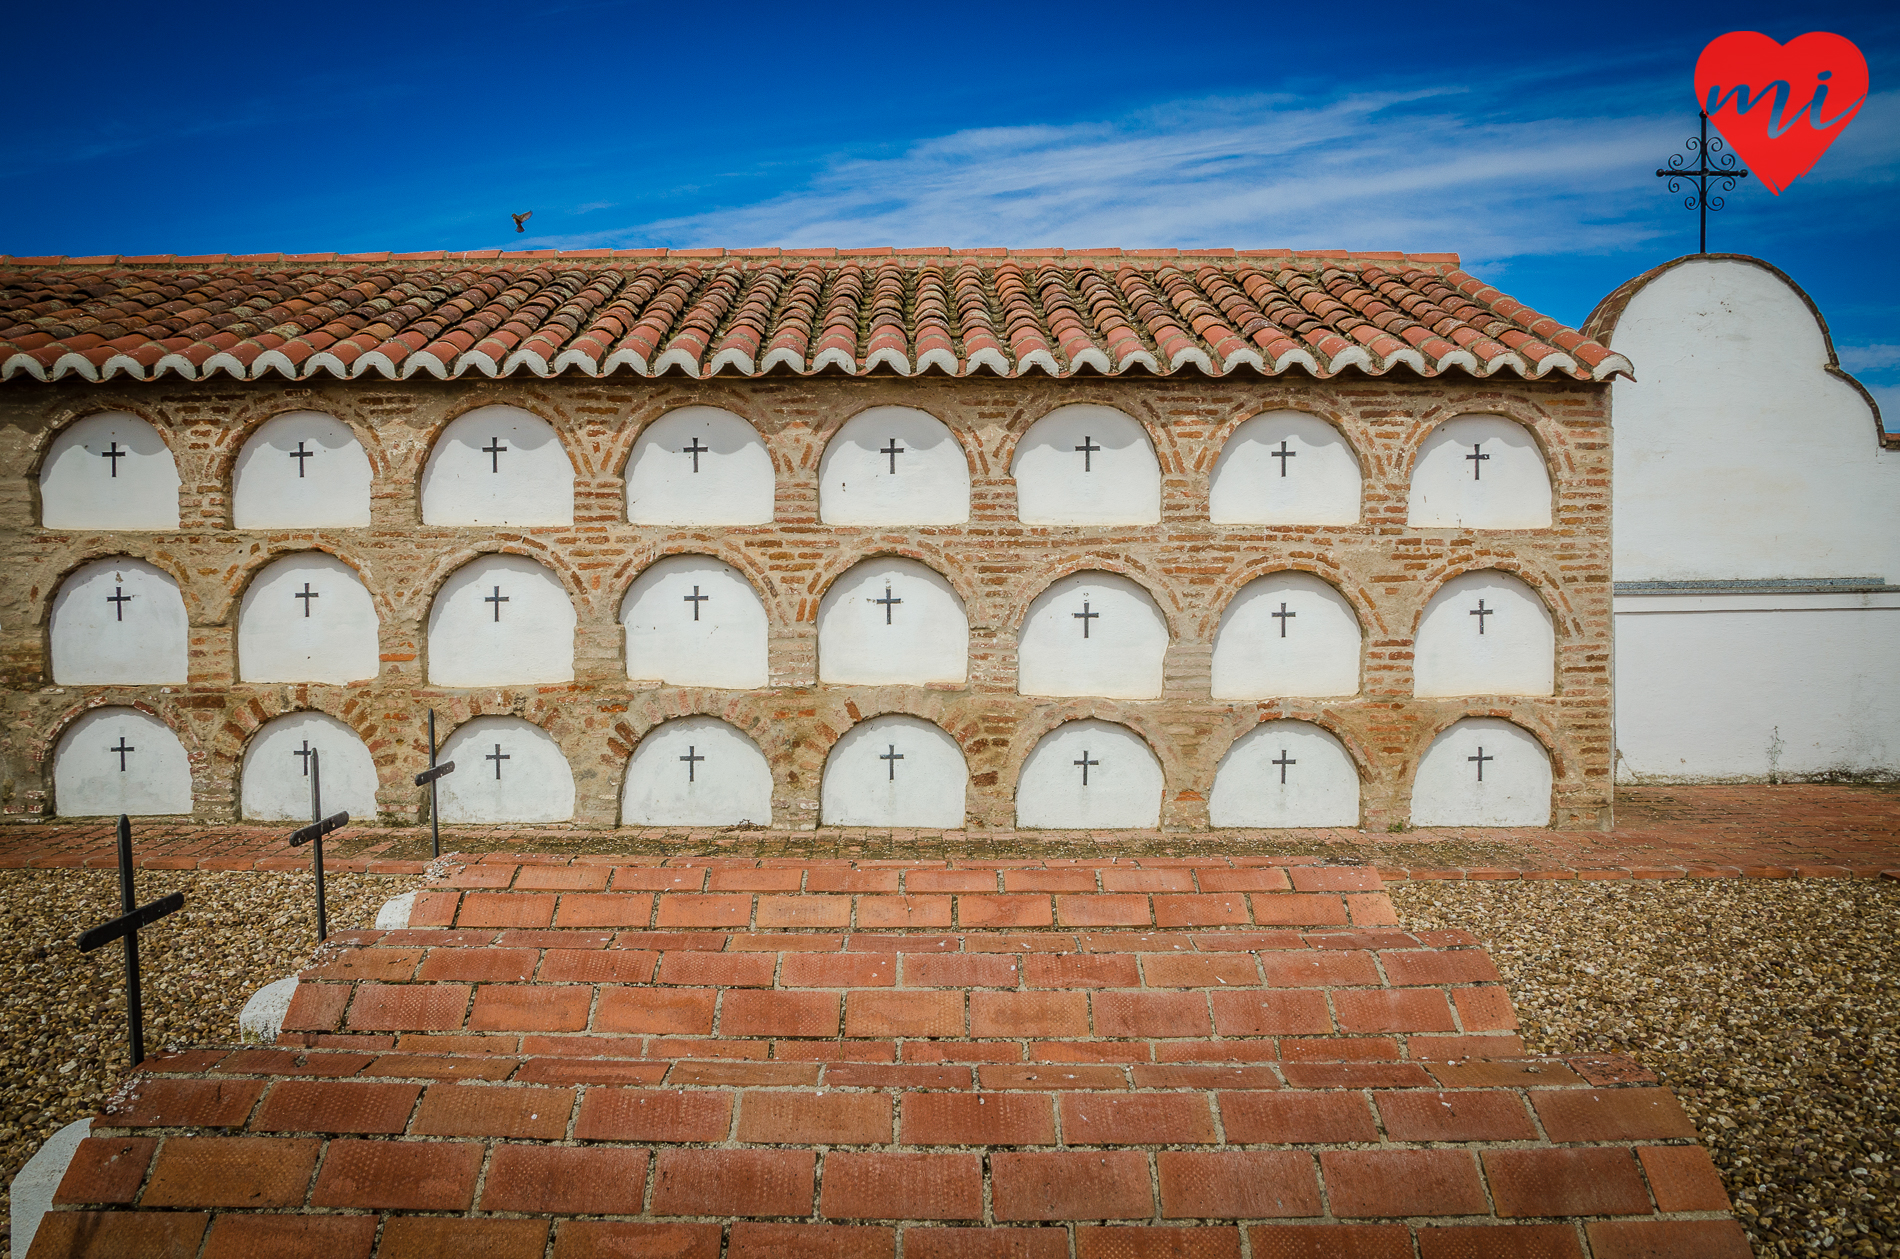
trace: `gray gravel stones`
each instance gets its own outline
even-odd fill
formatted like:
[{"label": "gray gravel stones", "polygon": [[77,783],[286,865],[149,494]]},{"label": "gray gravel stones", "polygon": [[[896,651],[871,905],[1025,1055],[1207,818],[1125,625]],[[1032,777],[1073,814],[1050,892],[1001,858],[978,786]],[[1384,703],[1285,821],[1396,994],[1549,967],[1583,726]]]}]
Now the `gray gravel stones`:
[{"label": "gray gravel stones", "polygon": [[1620,1052],[1632,1055],[1674,1088],[1701,1131],[1759,1255],[1900,1256],[1900,942],[1900,885],[1889,880],[1676,880],[1652,882],[1413,882],[1393,885],[1393,898],[1405,928],[1460,927],[1485,941],[1515,1001],[1527,1048],[1536,1053]]}]

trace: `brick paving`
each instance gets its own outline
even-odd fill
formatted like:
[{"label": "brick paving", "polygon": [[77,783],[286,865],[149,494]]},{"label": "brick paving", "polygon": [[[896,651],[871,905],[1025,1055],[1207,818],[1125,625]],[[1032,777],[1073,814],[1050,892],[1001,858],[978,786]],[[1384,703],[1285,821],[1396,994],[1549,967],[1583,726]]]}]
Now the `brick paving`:
[{"label": "brick paving", "polygon": [[1711,1160],[1673,1095],[1627,1058],[1526,1058],[1498,972],[1468,932],[1401,932],[1378,872],[1361,866],[1255,859],[935,865],[780,862],[682,867],[497,856],[447,866],[417,894],[407,928],[340,933],[303,974],[276,1046],[191,1049],[153,1060],[115,1094],[78,1152],[31,1256],[116,1254],[613,1256],[1195,1257],[1202,1256],[1748,1256]]}]

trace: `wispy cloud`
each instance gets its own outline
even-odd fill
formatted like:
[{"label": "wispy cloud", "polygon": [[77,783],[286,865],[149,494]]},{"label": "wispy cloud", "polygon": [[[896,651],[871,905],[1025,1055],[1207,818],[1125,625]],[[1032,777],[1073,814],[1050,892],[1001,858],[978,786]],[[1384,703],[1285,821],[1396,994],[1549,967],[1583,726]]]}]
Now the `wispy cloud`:
[{"label": "wispy cloud", "polygon": [[1841,365],[1848,372],[1877,372],[1900,365],[1900,344],[1838,345],[1837,350]]}]

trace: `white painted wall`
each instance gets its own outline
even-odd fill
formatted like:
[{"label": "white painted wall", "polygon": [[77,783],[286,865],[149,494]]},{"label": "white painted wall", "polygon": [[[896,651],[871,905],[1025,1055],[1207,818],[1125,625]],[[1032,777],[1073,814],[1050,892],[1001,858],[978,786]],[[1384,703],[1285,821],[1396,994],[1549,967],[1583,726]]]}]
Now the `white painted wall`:
[{"label": "white painted wall", "polygon": [[1498,570],[1476,570],[1450,579],[1429,600],[1420,622],[1414,649],[1415,695],[1422,697],[1469,695],[1546,695],[1554,693],[1555,633],[1552,615],[1533,589],[1521,580]]},{"label": "white painted wall", "polygon": [[1360,688],[1362,632],[1352,607],[1336,589],[1322,579],[1309,573],[1286,571],[1262,576],[1243,587],[1224,610],[1215,638],[1212,660],[1212,696],[1216,699],[1253,699],[1287,696],[1332,696],[1357,694]]},{"label": "white painted wall", "polygon": [[[192,783],[188,758],[178,738],[163,721],[140,710],[124,707],[108,707],[92,710],[76,720],[59,741],[54,754],[54,802],[58,816],[174,815],[192,812]],[[124,744],[129,750],[123,754],[110,750]]]},{"label": "white painted wall", "polygon": [[1210,820],[1214,826],[1275,828],[1298,827],[1358,827],[1360,778],[1349,754],[1333,735],[1311,721],[1279,720],[1260,723],[1237,740],[1220,761],[1209,800]]},{"label": "white painted wall", "polygon": [[[1018,827],[1059,829],[1148,828],[1158,826],[1164,782],[1160,763],[1144,740],[1126,726],[1095,719],[1069,721],[1044,735],[1026,759],[1017,784],[1016,811]],[[1084,782],[1083,759],[1089,761]]]},{"label": "white painted wall", "polygon": [[968,767],[954,738],[929,721],[905,715],[887,715],[862,722],[845,732],[828,755],[821,786],[821,825],[959,829],[963,826]]},{"label": "white painted wall", "polygon": [[822,523],[837,525],[925,525],[963,523],[969,519],[970,475],[966,454],[945,425],[920,409],[880,405],[847,420],[826,447],[820,462],[819,512]]},{"label": "white painted wall", "polygon": [[629,678],[654,679],[673,685],[748,689],[765,687],[769,684],[767,616],[757,592],[735,568],[708,555],[680,555],[660,559],[639,575],[624,598],[620,608]]},{"label": "white painted wall", "polygon": [[346,809],[354,820],[373,822],[377,816],[378,773],[370,753],[356,732],[343,722],[320,712],[302,710],[279,717],[261,727],[253,736],[245,752],[240,777],[241,812],[244,819],[258,821],[309,821],[311,817],[309,758],[299,754],[307,747],[319,753],[323,816]]},{"label": "white painted wall", "polygon": [[171,576],[147,562],[120,555],[86,564],[67,577],[53,599],[49,626],[53,679],[58,684],[184,684],[188,675],[188,621],[180,590]]},{"label": "white painted wall", "polygon": [[[379,621],[372,597],[353,568],[330,554],[313,551],[287,555],[262,569],[246,589],[240,603],[238,622],[239,678],[248,682],[318,682],[338,685],[377,677],[380,662]],[[316,597],[301,597],[307,589]]]},{"label": "white painted wall", "polygon": [[772,774],[764,754],[748,736],[727,722],[706,715],[673,719],[649,731],[636,746],[628,767],[621,802],[621,824],[632,826],[727,826],[745,822],[768,826],[772,818]]},{"label": "white painted wall", "polygon": [[1893,667],[1894,646],[1900,642],[1900,589],[1889,593],[1799,594],[1773,592],[1616,597],[1617,778],[1624,782],[1750,781],[1837,775],[1890,777],[1900,765],[1900,671]]},{"label": "white painted wall", "polygon": [[[575,610],[560,580],[547,567],[519,555],[492,554],[481,556],[451,574],[439,590],[430,611],[428,631],[428,677],[431,684],[462,687],[573,680]],[[491,603],[497,591],[507,602]]]},{"label": "white painted wall", "polygon": [[[1225,443],[1210,480],[1210,518],[1213,523],[1342,525],[1358,523],[1360,515],[1362,470],[1350,446],[1334,426],[1311,414],[1279,409],[1251,418],[1239,426]],[[1275,454],[1284,448],[1288,455],[1284,459]]]},{"label": "white painted wall", "polygon": [[[449,824],[550,822],[570,820],[574,812],[575,788],[571,770],[555,739],[533,724],[516,717],[488,716],[474,718],[457,729],[440,749],[438,760],[456,762],[457,770],[437,781],[441,821]],[[497,751],[508,760],[491,760]]]},{"label": "white painted wall", "polygon": [[263,423],[244,444],[234,465],[232,495],[234,527],[241,529],[342,527],[369,526],[372,471],[366,454],[351,429],[331,415],[303,410],[277,416]]},{"label": "white painted wall", "polygon": [[[876,556],[858,563],[834,581],[821,600],[818,616],[819,677],[822,682],[853,685],[962,683],[967,679],[969,629],[961,598],[946,579],[919,561],[891,556]],[[888,597],[902,602],[888,605],[880,602]]]},{"label": "white painted wall", "polygon": [[[671,525],[739,525],[768,523],[773,519],[775,487],[772,460],[757,432],[741,417],[711,406],[688,406],[671,412],[650,424],[637,438],[625,472],[629,521],[638,524]],[[689,451],[703,446],[696,463]]]},{"label": "white painted wall", "polygon": [[1154,698],[1162,694],[1164,660],[1168,642],[1167,623],[1148,591],[1126,578],[1092,569],[1056,580],[1032,601],[1018,636],[1019,693],[1030,695]]},{"label": "white painted wall", "polygon": [[[1019,521],[1032,524],[1082,525],[1159,523],[1160,517],[1160,470],[1151,442],[1141,424],[1123,412],[1093,403],[1060,407],[1036,422],[1022,437],[1011,460],[1011,476],[1016,480]],[[1085,445],[1101,449],[1079,450]]]},{"label": "white painted wall", "polygon": [[[1507,528],[1548,528],[1552,519],[1551,483],[1544,456],[1530,430],[1502,416],[1471,415],[1454,418],[1438,426],[1423,442],[1410,484],[1408,524],[1416,527]],[[1473,453],[1485,456],[1474,462]]]},{"label": "white painted wall", "polygon": [[[154,427],[136,416],[115,412],[86,417],[68,426],[51,441],[40,475],[43,527],[50,529],[87,528],[126,530],[176,529],[179,524],[178,493],[181,481],[171,451]],[[111,451],[126,452],[116,459],[108,456]]]},{"label": "white painted wall", "polygon": [[[1552,772],[1547,752],[1533,735],[1508,721],[1492,718],[1467,718],[1454,723],[1433,741],[1421,761],[1414,780],[1410,819],[1412,826],[1549,826],[1551,818]],[[1480,755],[1496,759],[1473,760]]]},{"label": "white painted wall", "polygon": [[[436,443],[423,470],[421,496],[423,523],[430,525],[465,526],[473,525],[564,526],[573,523],[574,469],[551,424],[516,406],[490,405],[470,412],[449,423]],[[506,449],[493,454],[484,449],[497,442]]]}]

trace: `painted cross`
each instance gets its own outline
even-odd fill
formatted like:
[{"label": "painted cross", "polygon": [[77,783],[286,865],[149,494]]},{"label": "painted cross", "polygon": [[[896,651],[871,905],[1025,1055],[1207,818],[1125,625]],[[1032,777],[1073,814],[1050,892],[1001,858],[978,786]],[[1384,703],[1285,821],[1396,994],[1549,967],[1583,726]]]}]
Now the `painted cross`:
[{"label": "painted cross", "polygon": [[287,453],[288,457],[297,459],[299,464],[298,476],[301,480],[305,475],[305,461],[309,458],[314,456],[317,452],[309,452],[304,449],[304,441],[300,438],[297,450]]},{"label": "painted cross", "polygon": [[1296,612],[1287,612],[1287,603],[1281,602],[1279,611],[1269,614],[1279,620],[1280,637],[1287,638],[1287,620],[1298,616]]},{"label": "painted cross", "polygon": [[1478,748],[1478,754],[1467,758],[1468,762],[1477,762],[1477,781],[1482,784],[1483,778],[1483,764],[1487,761],[1491,761],[1498,758],[1484,754],[1481,744]]},{"label": "painted cross", "polygon": [[1483,599],[1481,598],[1476,609],[1470,610],[1468,614],[1479,618],[1479,631],[1482,636],[1485,632],[1485,617],[1498,614],[1498,610],[1485,608]]},{"label": "painted cross", "polygon": [[144,906],[136,906],[129,818],[122,814],[118,822],[117,839],[122,914],[118,918],[84,932],[75,943],[81,953],[91,952],[116,939],[125,940],[125,984],[130,1060],[134,1067],[143,1061],[142,1010],[137,936],[138,930],[183,907],[183,892],[176,892]]},{"label": "painted cross", "polygon": [[1281,478],[1287,477],[1287,465],[1286,460],[1297,456],[1298,452],[1290,451],[1287,440],[1283,439],[1278,450],[1269,452],[1270,456],[1280,460],[1279,474]]},{"label": "painted cross", "polygon": [[1287,749],[1281,748],[1279,758],[1269,762],[1279,767],[1280,771],[1280,781],[1283,786],[1287,781],[1287,767],[1298,763],[1296,759],[1287,757]]},{"label": "painted cross", "polygon": [[708,759],[702,755],[697,755],[694,745],[689,744],[688,754],[678,757],[679,760],[688,764],[689,774],[689,783],[695,781],[696,764]]},{"label": "painted cross", "polygon": [[894,436],[888,439],[888,445],[877,452],[889,456],[891,475],[896,473],[896,455],[909,452],[898,444]]},{"label": "painted cross", "polygon": [[895,753],[894,744],[887,744],[887,753],[880,754],[878,758],[887,762],[889,781],[894,781],[895,775],[895,761],[905,759],[904,754]]},{"label": "painted cross", "polygon": [[700,588],[697,584],[693,586],[692,594],[682,597],[682,601],[687,601],[692,605],[693,619],[696,623],[700,618],[700,603],[709,600],[712,596],[700,594]]},{"label": "painted cross", "polygon": [[1091,766],[1099,766],[1102,762],[1090,758],[1088,750],[1084,749],[1082,757],[1071,763],[1082,768],[1082,785],[1086,788],[1089,784],[1088,773]]},{"label": "painted cross", "polygon": [[302,749],[292,750],[291,754],[301,758],[302,766],[302,776],[308,777],[310,773],[310,758],[318,753],[309,746],[307,739],[302,741]]},{"label": "painted cross", "polygon": [[122,586],[116,586],[114,595],[107,597],[107,601],[115,604],[116,620],[123,622],[123,604],[137,596],[124,596]]},{"label": "painted cross", "polygon": [[1481,462],[1491,458],[1488,454],[1482,453],[1480,444],[1473,444],[1473,454],[1464,456],[1465,459],[1473,462],[1474,480],[1481,480]]},{"label": "painted cross", "polygon": [[495,776],[497,781],[501,780],[502,774],[502,767],[501,762],[508,759],[512,759],[511,755],[502,753],[500,744],[496,742],[494,753],[483,758],[494,761],[496,765]]},{"label": "painted cross", "polygon": [[1092,454],[1101,451],[1102,447],[1092,443],[1092,437],[1085,434],[1084,443],[1073,448],[1078,452],[1085,454],[1085,472],[1092,471]]},{"label": "painted cross", "polygon": [[116,479],[118,462],[120,458],[128,457],[131,452],[119,450],[115,439],[111,443],[108,450],[100,452],[102,457],[108,458],[111,462],[111,476]]},{"label": "painted cross", "polygon": [[866,601],[884,606],[886,613],[886,625],[892,624],[892,612],[894,606],[902,603],[903,599],[894,597],[890,586],[888,582],[883,599],[870,599]]},{"label": "painted cross", "polygon": [[699,458],[701,454],[710,453],[712,448],[702,445],[696,433],[688,447],[682,448],[681,453],[688,453],[693,459],[693,471],[695,475],[699,470]]},{"label": "painted cross", "polygon": [[510,448],[500,444],[498,436],[492,438],[489,446],[481,448],[482,452],[491,454],[491,473],[499,473],[498,460],[499,453],[507,452]]},{"label": "painted cross", "polygon": [[1083,612],[1071,614],[1073,619],[1082,619],[1085,640],[1090,637],[1090,620],[1100,618],[1102,614],[1091,612],[1089,601],[1085,599]]},{"label": "painted cross", "polygon": [[119,742],[119,746],[107,748],[108,752],[118,754],[120,761],[119,771],[123,773],[126,769],[126,754],[137,750],[134,746],[127,744],[122,733]]},{"label": "painted cross", "polygon": [[311,590],[309,582],[305,581],[303,591],[293,593],[293,597],[304,600],[304,618],[309,618],[311,609],[310,600],[320,597],[320,592],[315,592]]},{"label": "painted cross", "polygon": [[499,623],[500,615],[500,603],[511,601],[511,597],[499,596],[499,585],[494,585],[492,596],[484,597],[482,601],[493,604],[494,621]]}]

